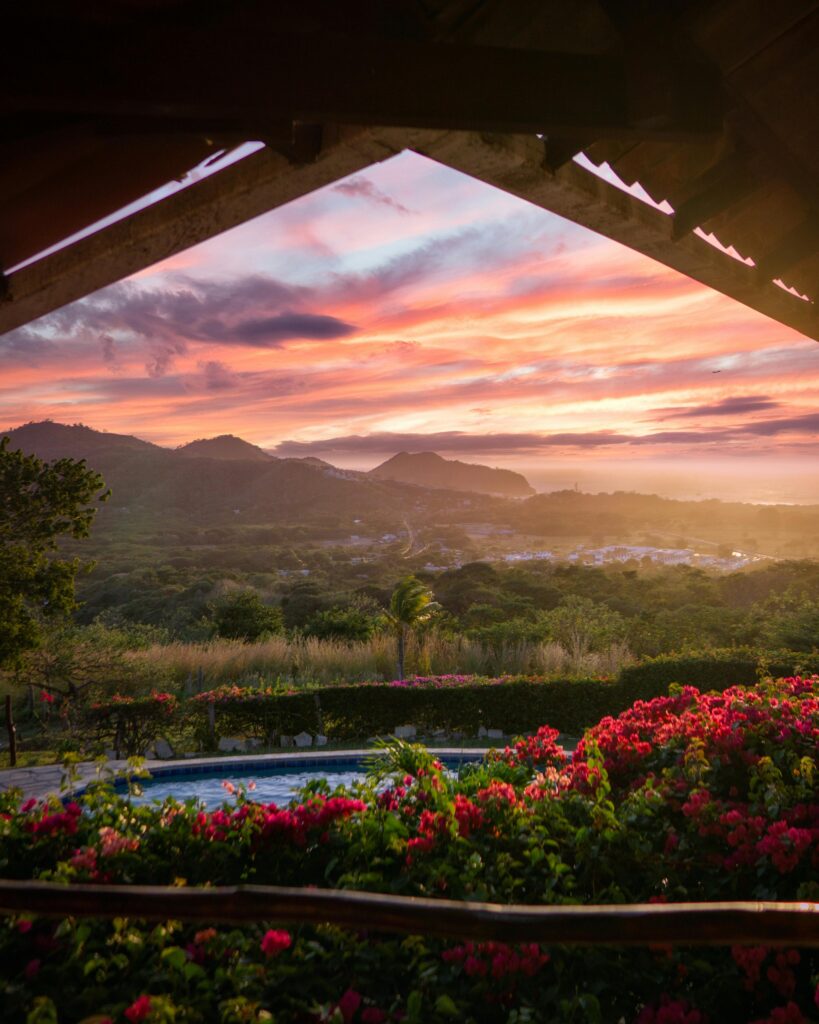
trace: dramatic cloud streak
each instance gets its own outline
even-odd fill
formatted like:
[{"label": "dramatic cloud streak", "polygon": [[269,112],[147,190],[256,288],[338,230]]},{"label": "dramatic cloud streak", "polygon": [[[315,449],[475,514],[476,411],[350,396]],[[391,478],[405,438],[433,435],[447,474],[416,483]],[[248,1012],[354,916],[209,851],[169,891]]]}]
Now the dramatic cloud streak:
[{"label": "dramatic cloud streak", "polygon": [[656,412],[665,413],[666,418],[710,417],[742,414],[764,410],[768,410],[779,407],[780,403],[772,400],[767,396],[760,396],[748,395],[728,398],[712,403],[677,410],[673,409],[661,409]]},{"label": "dramatic cloud streak", "polygon": [[520,433],[490,434],[469,434],[457,431],[442,431],[431,433],[377,433],[336,437],[313,442],[283,441],[272,450],[277,456],[288,457],[383,454],[400,451],[418,452],[424,450],[453,453],[524,455],[534,455],[551,448],[583,449],[625,445],[637,446],[679,444],[711,444],[751,437],[768,437],[801,432],[819,433],[819,414],[809,414],[804,416],[740,424],[728,428],[705,430],[658,431],[644,435],[620,433],[616,431],[568,432],[552,434]]}]

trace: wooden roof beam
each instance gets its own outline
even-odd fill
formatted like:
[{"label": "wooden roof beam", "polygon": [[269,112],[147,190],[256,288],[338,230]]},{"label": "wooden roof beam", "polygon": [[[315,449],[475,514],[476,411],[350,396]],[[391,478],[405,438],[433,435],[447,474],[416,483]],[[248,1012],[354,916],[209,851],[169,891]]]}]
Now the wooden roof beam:
[{"label": "wooden roof beam", "polygon": [[[323,148],[315,155],[316,131],[309,131],[288,156],[264,149],[150,207],[5,277],[5,294],[0,293],[0,335],[268,211],[388,157],[396,152],[369,132],[358,129],[336,131],[336,141],[327,140],[331,132],[325,127]],[[298,164],[313,155],[315,162]]]}]

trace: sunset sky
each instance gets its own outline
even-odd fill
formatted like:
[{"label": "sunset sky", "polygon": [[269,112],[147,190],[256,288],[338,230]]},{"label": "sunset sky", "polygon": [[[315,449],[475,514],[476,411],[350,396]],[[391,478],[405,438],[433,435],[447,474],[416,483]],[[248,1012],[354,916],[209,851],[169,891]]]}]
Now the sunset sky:
[{"label": "sunset sky", "polygon": [[194,248],[0,339],[0,429],[46,418],[135,435],[167,446],[230,432],[283,455],[317,455],[342,465],[368,467],[399,450],[424,450],[496,465],[588,466],[613,465],[756,465],[766,457],[797,477],[813,474],[819,447],[819,344],[615,243],[417,155],[403,154]]}]

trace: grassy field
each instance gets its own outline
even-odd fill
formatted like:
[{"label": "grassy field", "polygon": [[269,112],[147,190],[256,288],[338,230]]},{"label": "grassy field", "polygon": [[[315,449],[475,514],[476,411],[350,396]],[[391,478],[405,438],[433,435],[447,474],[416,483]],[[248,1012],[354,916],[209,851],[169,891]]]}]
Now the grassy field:
[{"label": "grassy field", "polygon": [[[380,634],[365,642],[351,643],[311,638],[297,641],[278,636],[256,643],[216,639],[205,643],[173,643],[155,646],[131,655],[134,660],[163,667],[176,685],[196,685],[200,670],[205,688],[229,682],[283,681],[293,685],[394,679],[397,675],[395,641],[391,636]],[[633,660],[624,644],[614,644],[603,652],[593,652],[575,660],[560,644],[523,642],[503,644],[492,650],[470,639],[432,636],[409,642],[405,674],[547,674],[588,676],[613,675]]]}]

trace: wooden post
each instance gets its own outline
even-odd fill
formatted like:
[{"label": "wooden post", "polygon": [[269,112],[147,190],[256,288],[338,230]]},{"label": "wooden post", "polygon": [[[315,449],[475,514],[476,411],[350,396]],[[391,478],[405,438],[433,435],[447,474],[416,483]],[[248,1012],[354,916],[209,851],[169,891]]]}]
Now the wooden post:
[{"label": "wooden post", "polygon": [[121,749],[123,745],[123,725],[122,718],[118,716],[114,741],[114,750],[116,759],[119,760],[121,756]]},{"label": "wooden post", "polygon": [[202,693],[204,686],[204,672],[202,666],[199,666],[197,674],[197,692]]},{"label": "wooden post", "polygon": [[10,767],[15,767],[17,762],[16,726],[13,719],[12,700],[11,695],[6,695],[5,700],[5,705],[6,723],[9,740],[9,761]]}]

